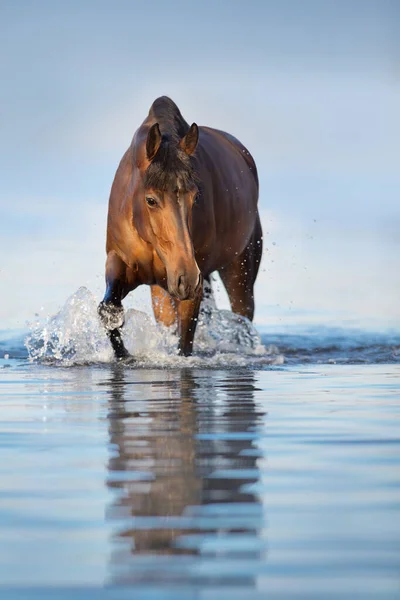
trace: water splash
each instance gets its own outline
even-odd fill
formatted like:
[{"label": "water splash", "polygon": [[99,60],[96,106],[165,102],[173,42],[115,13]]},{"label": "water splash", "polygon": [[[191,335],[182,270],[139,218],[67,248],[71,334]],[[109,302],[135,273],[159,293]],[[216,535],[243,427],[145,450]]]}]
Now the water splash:
[{"label": "water splash", "polygon": [[[281,364],[283,359],[275,345],[265,348],[257,331],[250,321],[229,311],[217,309],[212,292],[206,294],[200,311],[194,346],[194,355],[189,358],[179,357],[177,347],[178,339],[174,328],[169,328],[155,323],[151,316],[141,311],[130,309],[126,312],[123,333],[124,344],[133,358],[126,361],[137,367],[182,367],[193,366],[207,368],[246,366],[256,364]],[[115,360],[111,346],[97,313],[97,298],[86,288],[82,287],[72,295],[58,313],[48,318],[45,323],[38,322],[31,325],[31,331],[26,339],[25,344],[31,360],[50,362],[67,366],[81,364],[111,362]]]},{"label": "water splash", "polygon": [[246,355],[258,356],[262,356],[269,352],[270,354],[274,349],[270,348],[267,350],[261,341],[260,336],[251,321],[246,318],[226,310],[221,310],[217,309],[213,293],[208,284],[205,292],[204,292],[195,339],[196,346],[196,350],[204,353],[211,352],[233,353],[235,354],[242,353]]},{"label": "water splash", "polygon": [[102,327],[97,314],[97,302],[93,294],[82,286],[78,291],[68,298],[61,310],[53,316],[49,317],[44,324],[39,321],[30,325],[31,332],[25,340],[25,344],[30,358],[34,360],[41,360],[58,361],[67,364],[75,364],[93,362],[110,362],[113,357],[112,349],[104,329]]}]

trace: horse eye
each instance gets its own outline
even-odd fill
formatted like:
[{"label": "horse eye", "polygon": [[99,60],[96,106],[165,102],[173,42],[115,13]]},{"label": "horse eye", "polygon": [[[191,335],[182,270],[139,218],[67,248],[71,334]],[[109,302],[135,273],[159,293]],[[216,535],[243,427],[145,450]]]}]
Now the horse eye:
[{"label": "horse eye", "polygon": [[199,193],[195,195],[193,202],[194,205],[197,205],[199,201],[200,197],[200,194]]},{"label": "horse eye", "polygon": [[155,207],[157,204],[156,200],[154,198],[150,197],[146,197],[146,203],[151,207]]}]

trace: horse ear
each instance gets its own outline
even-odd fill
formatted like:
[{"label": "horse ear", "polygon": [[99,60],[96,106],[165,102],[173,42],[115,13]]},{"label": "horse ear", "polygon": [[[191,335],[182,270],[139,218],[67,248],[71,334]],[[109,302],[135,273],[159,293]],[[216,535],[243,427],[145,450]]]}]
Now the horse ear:
[{"label": "horse ear", "polygon": [[150,129],[147,136],[146,146],[146,150],[147,158],[150,162],[154,158],[160,146],[162,139],[161,133],[160,131],[159,124],[155,123]]},{"label": "horse ear", "polygon": [[193,123],[190,128],[188,132],[181,140],[179,145],[181,149],[185,151],[188,155],[192,155],[197,147],[199,135],[199,130],[197,124]]}]

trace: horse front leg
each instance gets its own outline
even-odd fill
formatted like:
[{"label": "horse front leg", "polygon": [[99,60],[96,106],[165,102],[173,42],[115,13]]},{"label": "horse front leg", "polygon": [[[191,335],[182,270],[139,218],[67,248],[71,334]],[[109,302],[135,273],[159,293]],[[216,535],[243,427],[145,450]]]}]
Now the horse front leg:
[{"label": "horse front leg", "polygon": [[198,315],[202,297],[202,288],[201,286],[194,299],[177,301],[178,323],[179,347],[180,354],[184,356],[189,356],[192,354],[194,337],[197,325]]},{"label": "horse front leg", "polygon": [[168,292],[158,285],[151,285],[151,294],[154,317],[158,323],[161,323],[167,327],[170,327],[176,324],[177,318],[177,303]]},{"label": "horse front leg", "polygon": [[124,310],[122,304],[122,300],[126,294],[126,266],[115,252],[110,252],[107,257],[106,268],[106,290],[104,298],[98,307],[98,314],[112,345],[116,358],[119,359],[127,357],[129,354],[124,345],[121,335],[121,329],[124,323]]}]

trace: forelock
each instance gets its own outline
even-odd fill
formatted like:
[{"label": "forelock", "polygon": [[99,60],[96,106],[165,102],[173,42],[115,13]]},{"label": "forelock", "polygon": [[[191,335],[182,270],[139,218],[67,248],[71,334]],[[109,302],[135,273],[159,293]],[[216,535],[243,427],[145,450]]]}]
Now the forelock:
[{"label": "forelock", "polygon": [[179,188],[185,191],[189,190],[198,183],[198,178],[192,164],[191,158],[174,143],[164,139],[156,155],[145,172],[144,177],[144,185],[147,189],[151,188],[164,191],[171,190],[175,190],[179,181]]}]

